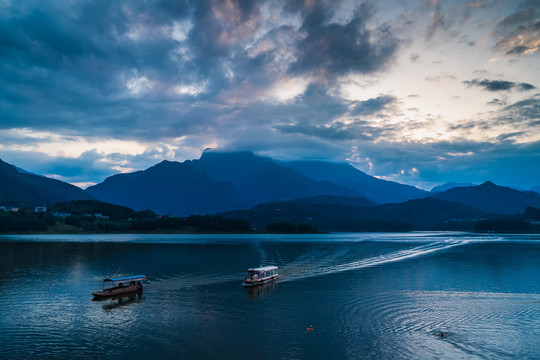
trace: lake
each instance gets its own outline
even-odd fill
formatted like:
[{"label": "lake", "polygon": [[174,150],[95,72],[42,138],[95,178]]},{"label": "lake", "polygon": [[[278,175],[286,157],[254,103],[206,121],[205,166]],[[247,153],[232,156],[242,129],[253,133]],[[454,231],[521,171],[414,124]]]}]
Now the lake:
[{"label": "lake", "polygon": [[[479,359],[540,359],[540,235],[477,235],[465,233],[406,233],[402,234],[341,233],[308,235],[46,235],[0,236],[0,359],[7,359],[102,359],[253,359]],[[148,279],[141,295],[103,301],[92,301],[91,292],[99,290],[105,277],[146,274]],[[241,284],[246,268],[261,265],[279,265],[280,277],[277,282],[248,291]]]}]

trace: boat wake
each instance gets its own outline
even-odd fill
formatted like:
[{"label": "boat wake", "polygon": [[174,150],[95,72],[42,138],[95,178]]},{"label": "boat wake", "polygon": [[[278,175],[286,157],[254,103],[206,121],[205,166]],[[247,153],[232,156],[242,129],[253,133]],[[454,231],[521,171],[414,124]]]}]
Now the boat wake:
[{"label": "boat wake", "polygon": [[[281,258],[279,249],[258,249],[260,263],[277,264],[280,269],[280,275],[279,282],[294,281],[319,276],[377,266],[409,259],[447,250],[451,248],[469,243],[474,240],[466,239],[448,239],[421,244],[414,247],[391,252],[375,256],[359,259],[360,254],[355,254],[355,245],[348,246],[330,247],[324,251],[320,250],[305,253],[293,260]],[[164,278],[155,278],[145,289],[152,291],[168,291],[200,286],[213,285],[229,282],[239,281],[243,279],[244,271],[232,274],[228,272],[219,273],[177,274]]]},{"label": "boat wake", "polygon": [[350,261],[345,263],[328,265],[322,265],[310,267],[305,264],[293,264],[282,267],[280,271],[283,276],[281,282],[298,280],[306,278],[327,275],[335,273],[356,270],[369,267],[378,266],[393,262],[396,262],[447,250],[454,247],[467,244],[471,240],[444,240],[446,241],[436,242],[425,244],[412,248],[354,261]]}]

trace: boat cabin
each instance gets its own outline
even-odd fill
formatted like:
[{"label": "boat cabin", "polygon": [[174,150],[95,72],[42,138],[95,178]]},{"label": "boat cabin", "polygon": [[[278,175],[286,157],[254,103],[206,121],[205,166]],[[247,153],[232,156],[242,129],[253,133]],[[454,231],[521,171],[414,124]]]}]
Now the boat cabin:
[{"label": "boat cabin", "polygon": [[278,266],[264,266],[266,267],[251,268],[247,270],[247,274],[244,280],[243,286],[248,286],[259,285],[271,281],[275,280],[279,275]]},{"label": "boat cabin", "polygon": [[147,279],[145,275],[133,275],[135,276],[130,276],[114,278],[107,278],[103,280],[104,284],[109,284],[109,287],[120,287],[132,285],[138,285],[142,286],[142,281]]},{"label": "boat cabin", "polygon": [[103,290],[98,292],[92,293],[95,297],[106,297],[140,291],[142,290],[142,282],[147,279],[145,275],[135,275],[131,276],[112,278],[107,278],[103,280]]}]

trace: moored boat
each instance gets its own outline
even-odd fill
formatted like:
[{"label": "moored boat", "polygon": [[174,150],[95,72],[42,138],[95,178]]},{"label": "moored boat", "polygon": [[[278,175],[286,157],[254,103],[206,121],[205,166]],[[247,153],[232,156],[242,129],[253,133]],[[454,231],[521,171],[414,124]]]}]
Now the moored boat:
[{"label": "moored boat", "polygon": [[97,298],[103,298],[142,291],[142,284],[143,280],[147,280],[145,275],[133,275],[135,276],[130,276],[114,278],[107,278],[103,280],[104,285],[103,290],[97,292],[91,293]]},{"label": "moored boat", "polygon": [[242,285],[245,286],[255,286],[260,285],[276,280],[279,276],[278,266],[269,266],[261,267],[263,266],[256,268],[251,268],[247,270],[247,274]]}]

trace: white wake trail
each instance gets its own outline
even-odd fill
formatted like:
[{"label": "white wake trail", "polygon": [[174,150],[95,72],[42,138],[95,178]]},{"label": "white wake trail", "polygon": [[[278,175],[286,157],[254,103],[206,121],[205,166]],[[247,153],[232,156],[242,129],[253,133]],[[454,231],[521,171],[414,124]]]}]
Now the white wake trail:
[{"label": "white wake trail", "polygon": [[405,250],[398,251],[369,258],[346,263],[326,266],[322,266],[317,268],[306,269],[305,271],[291,273],[282,279],[282,281],[292,281],[306,278],[326,275],[340,272],[356,270],[364,268],[371,267],[404,260],[446,250],[451,248],[469,243],[469,240],[450,240],[452,241],[436,242],[427,244]]}]

